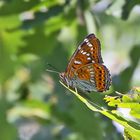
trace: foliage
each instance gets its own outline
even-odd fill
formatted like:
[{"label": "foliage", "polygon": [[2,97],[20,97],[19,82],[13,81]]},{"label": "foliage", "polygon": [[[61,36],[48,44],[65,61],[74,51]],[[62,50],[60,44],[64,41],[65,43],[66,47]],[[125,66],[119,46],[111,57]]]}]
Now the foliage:
[{"label": "foliage", "polygon": [[123,95],[123,94],[120,96],[112,96],[114,97],[107,96],[105,99],[109,106],[114,106],[115,108],[115,106],[123,108],[129,108],[130,110],[130,114],[134,117],[138,119],[140,118],[140,111],[139,113],[140,109],[140,103],[139,105],[140,101],[140,90],[136,88],[137,89],[134,89],[128,94]]},{"label": "foliage", "polygon": [[[130,119],[123,117],[122,114],[118,111],[114,109],[113,110],[108,110],[96,104],[95,104],[91,100],[86,99],[84,96],[81,95],[79,93],[77,93],[77,91],[73,91],[73,90],[69,89],[69,87],[67,87],[63,83],[61,83],[62,85],[65,86],[67,89],[69,89],[71,92],[74,93],[82,102],[85,103],[88,108],[91,109],[92,111],[98,112],[106,116],[112,120],[116,121],[117,123],[121,124],[122,126],[124,126],[125,133],[124,133],[126,139],[130,139],[131,136],[131,139],[138,140],[140,138],[140,127],[138,123],[134,122],[133,120],[130,120]],[[140,106],[138,102],[140,102],[139,95],[140,94],[140,90],[139,90],[139,93],[135,93],[134,94],[132,93],[132,95],[131,94],[130,95],[129,94],[128,95],[127,94],[126,95],[122,95],[122,98],[121,98],[122,100],[120,101],[120,99],[118,99],[119,97],[110,97],[110,96],[107,96],[104,98],[107,102],[110,102],[108,103],[109,106],[116,106],[117,105],[118,107],[125,107],[125,108],[130,108],[131,109],[131,112],[130,112],[132,115],[134,114],[135,116],[138,116],[139,115],[139,112],[136,111],[140,111],[139,105]],[[129,135],[129,138],[127,138],[126,133],[127,133],[127,135]],[[135,113],[132,114],[131,112],[133,111]],[[134,108],[134,104],[137,109]]]},{"label": "foliage", "polygon": [[[0,112],[0,140],[30,139],[37,140],[80,140],[119,140],[123,139],[122,135],[113,124],[112,120],[116,121],[125,127],[125,139],[138,139],[139,132],[138,127],[139,121],[133,122],[120,115],[113,107],[124,108],[129,108],[132,116],[139,119],[139,91],[135,90],[129,94],[127,93],[132,87],[140,84],[139,77],[140,41],[139,22],[140,24],[139,11],[140,0],[107,0],[109,1],[101,0],[54,0],[50,1],[46,0],[1,0],[0,3]],[[64,88],[59,83],[59,76],[45,71],[48,67],[47,63],[54,65],[57,69],[64,70],[72,53],[78,44],[88,33],[95,33],[101,42],[102,53],[105,63],[112,73],[112,90],[110,90],[105,98],[104,94],[94,93],[89,95],[93,102],[87,102],[86,97],[82,101],[96,112],[89,111],[78,99],[74,97]],[[115,91],[128,94],[116,96]],[[104,103],[104,98],[109,104]],[[96,106],[98,104],[99,108]]]}]

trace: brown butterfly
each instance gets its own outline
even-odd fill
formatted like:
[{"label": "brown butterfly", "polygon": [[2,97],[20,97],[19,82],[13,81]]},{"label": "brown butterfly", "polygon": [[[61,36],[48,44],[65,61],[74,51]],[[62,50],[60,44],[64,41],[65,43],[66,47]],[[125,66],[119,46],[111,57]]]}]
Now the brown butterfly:
[{"label": "brown butterfly", "polygon": [[96,38],[94,34],[89,34],[84,40],[78,47],[72,56],[65,71],[59,74],[61,82],[62,82],[66,85],[74,89],[78,89],[84,92],[93,92],[91,91],[102,92],[108,90],[111,84],[111,80],[109,71],[105,65],[103,65],[103,61],[101,56],[101,52],[100,41]]}]

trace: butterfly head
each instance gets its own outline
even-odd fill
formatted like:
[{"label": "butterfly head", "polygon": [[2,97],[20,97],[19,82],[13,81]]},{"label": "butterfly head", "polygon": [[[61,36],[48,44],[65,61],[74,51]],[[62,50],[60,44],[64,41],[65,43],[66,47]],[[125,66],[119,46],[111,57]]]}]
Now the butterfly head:
[{"label": "butterfly head", "polygon": [[65,77],[65,72],[60,72],[62,73],[59,73],[60,80],[63,84],[64,83],[68,85],[68,80],[66,76]]},{"label": "butterfly head", "polygon": [[75,79],[73,78],[68,77],[65,72],[61,72],[63,73],[59,73],[60,81],[63,83],[67,86],[73,88],[75,87]]}]

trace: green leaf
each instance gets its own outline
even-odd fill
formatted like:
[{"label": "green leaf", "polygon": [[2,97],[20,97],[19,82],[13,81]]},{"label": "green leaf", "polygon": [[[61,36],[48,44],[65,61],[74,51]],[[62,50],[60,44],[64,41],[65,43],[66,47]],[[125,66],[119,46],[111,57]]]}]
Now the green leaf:
[{"label": "green leaf", "polygon": [[124,131],[124,139],[127,140],[136,140],[134,139],[133,138],[129,132],[129,130],[128,132],[125,128]]},{"label": "green leaf", "polygon": [[19,118],[19,116],[22,117],[20,116],[25,117],[37,117],[42,119],[49,120],[51,116],[50,110],[50,106],[49,102],[48,104],[43,103],[42,101],[36,100],[29,100],[21,102],[18,105],[11,109],[11,115],[10,113],[11,118]]},{"label": "green leaf", "polygon": [[41,11],[35,12],[34,17],[33,19],[26,20],[24,21],[22,26],[20,27],[26,29],[30,28],[34,26],[40,25],[42,23],[47,20],[47,22],[50,18],[54,18],[54,17],[59,15],[63,13],[64,7],[63,5],[58,5],[54,6],[48,9],[48,11],[44,12],[39,12]]},{"label": "green leaf", "polygon": [[35,6],[40,3],[40,0],[33,1],[31,0],[27,1],[23,0],[17,1],[19,0],[11,0],[13,1],[8,1],[4,2],[4,3],[0,8],[0,16],[10,15],[14,14],[18,14],[25,11],[29,10]]},{"label": "green leaf", "polygon": [[139,140],[140,134],[140,124],[137,123],[130,120],[129,120],[121,115],[121,113],[115,110],[108,110],[97,105],[90,100],[81,95],[82,94],[77,93],[77,91],[72,90],[61,82],[60,83],[69,90],[81,100],[79,101],[82,101],[90,110],[101,113],[103,115],[104,115],[110,119],[115,121],[123,126],[124,126],[124,127],[135,140]]},{"label": "green leaf", "polygon": [[0,101],[0,112],[1,110],[0,117],[0,134],[1,132],[0,139],[3,140],[16,140],[17,138],[17,131],[14,125],[10,124],[7,120],[7,116],[6,111],[7,113],[10,106],[6,100],[1,98]]},{"label": "green leaf", "polygon": [[130,113],[133,117],[138,118],[140,118],[140,95],[139,88],[136,88],[132,89],[129,93],[129,94],[122,95],[124,94],[120,95],[122,96],[118,96],[110,97],[112,96],[107,96],[104,98],[110,107],[111,106],[124,108],[128,108],[130,109]]},{"label": "green leaf", "polygon": [[122,15],[122,19],[127,20],[130,14],[130,13],[134,7],[135,6],[139,4],[140,4],[140,0],[125,0],[125,3],[123,7]]}]

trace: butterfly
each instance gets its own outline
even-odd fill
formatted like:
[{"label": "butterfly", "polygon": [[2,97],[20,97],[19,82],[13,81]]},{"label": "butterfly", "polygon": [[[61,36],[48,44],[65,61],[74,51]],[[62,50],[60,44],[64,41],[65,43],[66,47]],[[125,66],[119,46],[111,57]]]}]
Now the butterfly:
[{"label": "butterfly", "polygon": [[109,89],[109,88],[111,84],[111,76],[108,69],[107,68],[103,63],[103,61],[101,55],[101,47],[99,39],[93,34],[89,34],[80,45],[79,45],[70,59],[70,60],[65,71],[66,72],[62,72],[59,74],[60,80],[60,81],[69,87],[73,89],[79,90],[85,92],[93,92],[91,91],[99,92],[103,92]]}]

